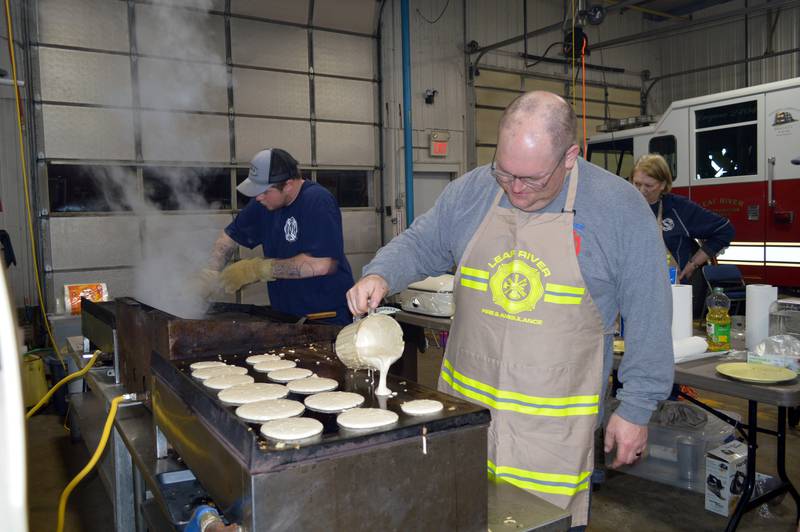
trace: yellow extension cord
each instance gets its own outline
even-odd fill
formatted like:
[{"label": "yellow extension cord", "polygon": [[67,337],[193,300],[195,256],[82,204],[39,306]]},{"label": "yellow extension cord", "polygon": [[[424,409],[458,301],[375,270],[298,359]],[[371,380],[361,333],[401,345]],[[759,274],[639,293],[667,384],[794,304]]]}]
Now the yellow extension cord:
[{"label": "yellow extension cord", "polygon": [[97,463],[104,450],[109,438],[114,419],[119,405],[123,400],[132,398],[130,394],[125,394],[112,399],[109,410],[99,443],[88,463],[70,482],[62,492],[59,501],[57,519],[57,532],[63,532],[65,519],[66,506],[69,496],[77,485],[91,470]]},{"label": "yellow extension cord", "polygon": [[46,404],[55,392],[63,385],[86,374],[92,367],[101,353],[101,350],[96,350],[93,355],[84,368],[63,378],[48,391],[31,410],[26,413],[26,419],[28,419],[34,415],[42,406]]},{"label": "yellow extension cord", "polygon": [[26,210],[28,230],[30,238],[31,253],[39,305],[49,339],[58,358],[66,371],[66,366],[53,334],[44,304],[44,299],[39,271],[32,217],[32,212],[24,144],[24,138],[22,120],[22,104],[20,98],[16,62],[15,57],[14,36],[11,17],[10,0],[4,0],[5,10],[12,76],[16,105],[16,112],[19,146],[19,150]]}]

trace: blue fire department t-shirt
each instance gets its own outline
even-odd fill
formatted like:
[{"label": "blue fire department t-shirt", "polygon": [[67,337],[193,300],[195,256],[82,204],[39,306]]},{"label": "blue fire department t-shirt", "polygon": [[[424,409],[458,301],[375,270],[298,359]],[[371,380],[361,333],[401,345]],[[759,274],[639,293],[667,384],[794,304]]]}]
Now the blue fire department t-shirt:
[{"label": "blue fire department t-shirt", "polygon": [[315,257],[329,257],[337,261],[337,269],[334,274],[302,279],[278,279],[268,283],[268,291],[272,307],[276,310],[298,316],[319,312],[336,310],[338,316],[330,322],[349,324],[352,320],[346,303],[345,292],[354,285],[351,268],[344,254],[341,212],[332,194],[322,186],[314,182],[304,181],[300,192],[292,204],[272,212],[253,199],[225,229],[226,234],[239,244],[251,249],[262,244],[264,256],[276,259],[287,259],[303,253]]}]

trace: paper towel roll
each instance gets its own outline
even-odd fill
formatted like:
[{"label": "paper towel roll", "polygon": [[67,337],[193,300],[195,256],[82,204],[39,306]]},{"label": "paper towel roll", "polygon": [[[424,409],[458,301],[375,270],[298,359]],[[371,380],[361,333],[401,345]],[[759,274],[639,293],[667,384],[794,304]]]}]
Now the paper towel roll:
[{"label": "paper towel roll", "polygon": [[772,302],[777,301],[777,288],[771,285],[757,284],[746,285],[746,329],[745,333],[747,350],[754,350],[756,346],[768,336],[769,320],[769,308]]},{"label": "paper towel roll", "polygon": [[673,341],[680,340],[692,336],[692,285],[672,285],[672,337]]},{"label": "paper towel roll", "polygon": [[678,361],[686,357],[706,352],[708,346],[707,341],[703,338],[694,336],[673,341],[673,345],[675,360]]}]

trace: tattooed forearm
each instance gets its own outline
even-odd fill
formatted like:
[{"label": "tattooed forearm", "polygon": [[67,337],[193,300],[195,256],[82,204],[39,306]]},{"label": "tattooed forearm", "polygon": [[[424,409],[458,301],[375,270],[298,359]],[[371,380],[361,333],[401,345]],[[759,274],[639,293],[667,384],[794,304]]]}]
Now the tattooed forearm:
[{"label": "tattooed forearm", "polygon": [[301,254],[289,259],[278,260],[274,261],[272,273],[275,278],[282,279],[294,279],[305,278],[328,275],[334,273],[337,267],[337,262],[330,258],[319,258],[310,256],[305,254]]},{"label": "tattooed forearm", "polygon": [[293,279],[302,278],[299,266],[295,264],[291,258],[286,260],[276,260],[273,265],[272,273],[275,278],[280,279]]},{"label": "tattooed forearm", "polygon": [[217,271],[222,270],[232,257],[237,245],[236,242],[223,232],[216,241],[212,249],[208,264],[208,268]]}]

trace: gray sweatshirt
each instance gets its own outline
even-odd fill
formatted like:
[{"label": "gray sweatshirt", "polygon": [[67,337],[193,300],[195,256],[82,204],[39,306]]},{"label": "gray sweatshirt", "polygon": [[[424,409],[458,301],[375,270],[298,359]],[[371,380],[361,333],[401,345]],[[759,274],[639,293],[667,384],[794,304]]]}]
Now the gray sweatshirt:
[{"label": "gray sweatshirt", "polygon": [[[647,424],[658,401],[668,397],[673,382],[674,366],[671,332],[672,302],[663,241],[650,209],[642,195],[625,180],[579,158],[580,175],[575,203],[574,231],[580,236],[579,267],[591,296],[600,312],[606,332],[604,354],[604,393],[613,362],[613,330],[617,314],[623,316],[626,352],[619,368],[619,377],[624,386],[616,394],[621,403],[615,412],[628,421],[642,425]],[[411,227],[388,243],[363,270],[363,275],[378,274],[388,282],[391,293],[398,292],[417,280],[449,272],[458,264],[465,249],[490,207],[499,187],[487,166],[480,166],[447,185],[432,209],[415,220]],[[568,176],[559,196],[539,212],[558,212],[565,206]],[[503,195],[500,206],[514,209]]]}]

